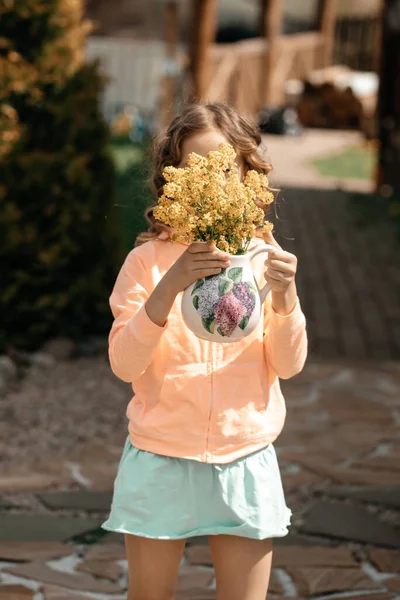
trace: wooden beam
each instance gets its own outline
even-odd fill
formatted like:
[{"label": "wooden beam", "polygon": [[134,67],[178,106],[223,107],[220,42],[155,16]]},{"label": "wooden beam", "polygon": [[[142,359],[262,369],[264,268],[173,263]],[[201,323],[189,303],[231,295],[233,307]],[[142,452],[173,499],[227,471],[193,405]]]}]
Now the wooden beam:
[{"label": "wooden beam", "polygon": [[377,179],[377,191],[385,197],[397,202],[400,197],[400,146],[398,141],[400,137],[400,80],[399,75],[400,53],[400,26],[397,16],[400,10],[400,0],[385,0],[383,8],[380,71],[380,85],[378,99],[378,114],[379,140],[380,144]]},{"label": "wooden beam", "polygon": [[261,84],[261,101],[263,106],[271,106],[274,102],[274,93],[273,86],[275,70],[274,68],[277,62],[279,51],[280,40],[282,35],[283,25],[284,4],[283,0],[261,0],[261,22],[263,35],[265,42],[264,58],[261,76],[260,80]]},{"label": "wooden beam", "polygon": [[320,30],[323,38],[322,67],[327,67],[333,65],[333,52],[335,36],[335,32],[337,8],[337,0],[320,0],[320,16],[319,20]]},{"label": "wooden beam", "polygon": [[382,33],[383,25],[383,6],[382,9],[377,17],[377,19],[375,27],[375,31],[373,37],[373,47],[372,70],[378,74],[380,68],[381,62]]},{"label": "wooden beam", "polygon": [[217,0],[192,0],[193,14],[193,23],[192,28],[193,36],[192,41],[191,64],[191,68],[193,80],[193,101],[207,100],[204,96],[207,88],[210,64],[210,45],[215,41],[217,25]]},{"label": "wooden beam", "polygon": [[161,110],[162,118],[162,125],[167,126],[173,117],[176,91],[177,49],[179,33],[179,9],[177,0],[167,0],[164,13],[165,25],[165,64],[162,94],[162,106]]}]

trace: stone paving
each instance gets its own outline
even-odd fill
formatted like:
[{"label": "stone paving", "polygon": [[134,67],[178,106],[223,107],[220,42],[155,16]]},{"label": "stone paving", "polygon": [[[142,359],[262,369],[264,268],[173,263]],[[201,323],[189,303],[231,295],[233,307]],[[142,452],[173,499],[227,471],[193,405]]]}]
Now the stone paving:
[{"label": "stone paving", "polygon": [[[377,217],[372,219],[373,227],[363,230],[357,223],[361,214],[370,212],[376,203],[371,195],[374,191],[374,181],[325,177],[312,168],[311,159],[333,154],[364,143],[360,132],[308,129],[299,137],[268,135],[263,136],[266,157],[272,164],[271,183],[281,191],[276,202],[278,218],[274,218],[276,235],[284,248],[297,254],[299,259],[298,286],[308,324],[311,352],[319,357],[382,358],[400,358],[400,287],[399,246],[389,228],[379,221],[379,207],[374,209]],[[362,208],[356,215],[354,193],[358,193],[358,204]],[[386,199],[381,198],[382,211]]]},{"label": "stone paving", "polygon": [[[279,194],[276,208],[279,219],[275,218],[277,239],[286,250],[294,252],[299,258],[297,279],[298,291],[307,320],[311,355],[330,358],[347,357],[351,359],[400,359],[400,287],[399,244],[388,225],[379,221],[379,209],[375,200],[369,196],[358,196],[334,190],[285,189]],[[370,227],[360,227],[358,221],[361,214],[376,211],[376,217]]]},{"label": "stone paving", "polygon": [[[289,536],[275,540],[271,582],[268,596],[271,600],[286,598],[393,600],[400,597],[400,457],[399,424],[400,364],[393,362],[324,362],[310,359],[302,375],[281,384],[287,400],[288,413],[285,427],[275,444],[281,469],[287,503],[294,512]],[[10,471],[0,475],[0,600],[81,600],[90,598],[100,600],[126,600],[127,568],[122,536],[103,532],[98,526],[106,516],[125,433],[125,425],[117,435],[103,437],[98,433],[73,453],[58,449],[56,459],[48,452],[41,461],[29,465],[30,478],[22,485],[28,469],[13,463]],[[187,547],[180,571],[177,598],[181,600],[215,599],[215,583],[209,550],[205,539],[193,539]]]}]

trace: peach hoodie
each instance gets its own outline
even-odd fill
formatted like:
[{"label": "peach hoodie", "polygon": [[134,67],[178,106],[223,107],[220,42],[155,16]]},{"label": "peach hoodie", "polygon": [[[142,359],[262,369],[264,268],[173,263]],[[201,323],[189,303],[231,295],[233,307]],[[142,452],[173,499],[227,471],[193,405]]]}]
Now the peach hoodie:
[{"label": "peach hoodie", "polygon": [[[200,340],[184,325],[180,309],[182,292],[177,296],[164,328],[154,324],[147,315],[144,305],[153,290],[170,267],[188,247],[163,239],[163,235],[134,249],[129,253],[120,271],[110,298],[110,304],[114,319],[109,338],[109,354],[112,371],[123,381],[131,383],[135,394],[127,407],[128,429],[132,445],[140,449],[159,454],[211,463],[227,463],[258,450],[273,442],[282,430],[286,414],[285,402],[281,392],[278,378],[287,379],[301,372],[307,355],[307,340],[305,320],[298,300],[290,315],[281,316],[273,310],[269,293],[264,305],[264,317],[250,335],[239,342],[224,344]],[[259,286],[265,283],[263,275],[265,255],[253,258],[252,265]],[[256,238],[253,243],[263,243]]]}]

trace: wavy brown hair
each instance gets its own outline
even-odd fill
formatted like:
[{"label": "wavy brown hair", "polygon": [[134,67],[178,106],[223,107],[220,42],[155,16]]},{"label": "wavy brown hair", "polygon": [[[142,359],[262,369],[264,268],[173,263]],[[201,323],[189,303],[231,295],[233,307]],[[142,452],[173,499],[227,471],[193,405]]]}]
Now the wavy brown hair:
[{"label": "wavy brown hair", "polygon": [[[268,174],[273,167],[262,158],[259,152],[262,141],[261,136],[257,128],[248,120],[239,115],[233,107],[220,103],[211,103],[209,104],[195,104],[184,107],[180,115],[174,118],[169,127],[155,138],[153,145],[153,167],[150,181],[152,189],[158,198],[163,194],[163,187],[166,182],[163,176],[163,171],[166,166],[178,166],[181,160],[182,148],[183,141],[192,135],[205,130],[213,129],[220,132],[235,149],[238,154],[244,161],[245,169],[252,169],[262,173]],[[149,224],[148,231],[140,234],[136,240],[135,247],[159,236],[163,232],[170,232],[171,228],[154,218],[153,211],[155,204],[146,210],[145,217]]]}]

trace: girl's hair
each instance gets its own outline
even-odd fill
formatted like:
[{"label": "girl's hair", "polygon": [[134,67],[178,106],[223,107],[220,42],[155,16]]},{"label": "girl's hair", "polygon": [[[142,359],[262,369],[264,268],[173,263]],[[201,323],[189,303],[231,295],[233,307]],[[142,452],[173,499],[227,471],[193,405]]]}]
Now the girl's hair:
[{"label": "girl's hair", "polygon": [[[180,115],[174,118],[169,127],[155,138],[153,145],[153,168],[150,181],[152,189],[158,198],[163,194],[163,187],[166,182],[163,176],[163,169],[167,166],[177,166],[181,159],[183,141],[192,135],[208,129],[213,129],[221,132],[226,139],[243,159],[246,169],[252,169],[267,174],[272,170],[271,165],[264,160],[258,152],[262,141],[259,131],[250,121],[240,116],[233,107],[220,103],[211,103],[209,104],[195,104],[184,107]],[[155,219],[153,215],[154,204],[146,210],[145,217],[150,226],[147,232],[142,233],[136,238],[135,247],[159,236],[163,232],[170,232],[170,227]]]}]

